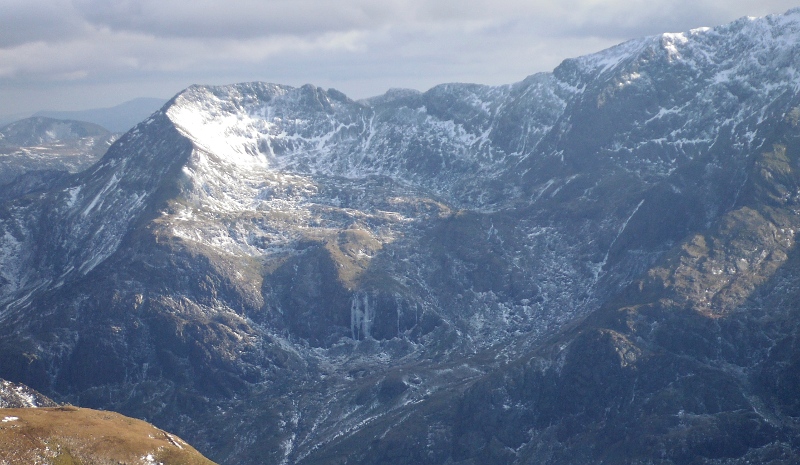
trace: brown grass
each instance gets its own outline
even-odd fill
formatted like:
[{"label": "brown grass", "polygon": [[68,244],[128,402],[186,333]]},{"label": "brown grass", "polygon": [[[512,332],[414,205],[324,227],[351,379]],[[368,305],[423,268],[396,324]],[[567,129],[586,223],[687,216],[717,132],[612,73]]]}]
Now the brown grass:
[{"label": "brown grass", "polygon": [[0,409],[0,463],[10,465],[40,463],[59,465],[146,464],[145,456],[151,455],[155,462],[167,465],[212,465],[214,464],[178,437],[165,432],[148,423],[111,412],[65,406],[53,408],[19,409]]}]

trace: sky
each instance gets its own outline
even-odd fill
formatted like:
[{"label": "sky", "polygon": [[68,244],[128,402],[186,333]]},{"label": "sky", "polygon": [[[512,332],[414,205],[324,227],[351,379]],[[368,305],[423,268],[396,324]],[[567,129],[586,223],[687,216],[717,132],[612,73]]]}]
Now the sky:
[{"label": "sky", "polygon": [[41,110],[75,110],[109,107],[137,97],[169,98],[192,84],[224,84],[249,81],[265,81],[298,86],[309,83],[325,88],[335,88],[356,99],[378,95],[393,87],[423,90],[444,82],[467,82],[494,85],[515,83],[536,72],[550,71],[564,59],[593,53],[629,39],[667,32],[682,32],[698,27],[724,24],[741,17],[781,13],[800,4],[793,0],[475,0],[0,0],[0,117],[23,116]]}]

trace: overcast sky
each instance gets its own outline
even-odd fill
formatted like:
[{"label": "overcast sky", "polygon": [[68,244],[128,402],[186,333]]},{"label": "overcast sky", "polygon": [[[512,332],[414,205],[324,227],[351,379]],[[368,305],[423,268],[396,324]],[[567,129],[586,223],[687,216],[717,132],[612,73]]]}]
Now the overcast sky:
[{"label": "overcast sky", "polygon": [[631,38],[727,23],[740,17],[782,13],[799,4],[794,0],[476,0],[0,0],[0,117],[44,110],[74,110],[111,106],[136,97],[170,97],[192,83],[219,84],[258,80],[294,85],[311,84],[339,89],[355,99],[381,94],[393,86],[424,90],[442,82],[514,83],[535,72],[552,70],[563,59],[594,52]]}]

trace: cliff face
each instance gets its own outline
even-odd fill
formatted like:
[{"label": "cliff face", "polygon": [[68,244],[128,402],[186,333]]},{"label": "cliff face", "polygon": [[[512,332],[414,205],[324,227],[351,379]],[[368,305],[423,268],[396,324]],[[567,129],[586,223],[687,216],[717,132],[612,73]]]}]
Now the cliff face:
[{"label": "cliff face", "polygon": [[83,173],[61,177],[52,187],[6,197],[0,213],[0,376],[29,384],[56,398],[146,418],[187,438],[214,459],[226,463],[596,463],[600,461],[737,463],[794,459],[797,362],[794,308],[798,204],[800,12],[740,21],[725,26],[635,40],[594,55],[566,61],[555,70],[503,88],[449,83],[424,92],[398,91],[358,103],[333,90],[256,83],[187,89],[112,145],[103,159]]}]

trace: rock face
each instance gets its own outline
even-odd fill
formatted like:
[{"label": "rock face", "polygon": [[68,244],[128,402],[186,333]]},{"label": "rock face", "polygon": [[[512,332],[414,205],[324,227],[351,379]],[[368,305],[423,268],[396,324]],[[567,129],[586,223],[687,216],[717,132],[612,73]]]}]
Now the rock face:
[{"label": "rock face", "polygon": [[591,56],[564,61],[557,69],[502,88],[450,83],[425,92],[397,91],[358,103],[334,90],[256,83],[187,89],[125,135],[90,169],[48,184],[49,188],[6,196],[0,218],[0,375],[79,405],[117,410],[177,432],[221,463],[759,463],[797,462],[798,366],[796,300],[800,267],[794,239],[800,224],[800,93],[800,9],[781,16],[743,19],[726,26],[635,40]]}]

